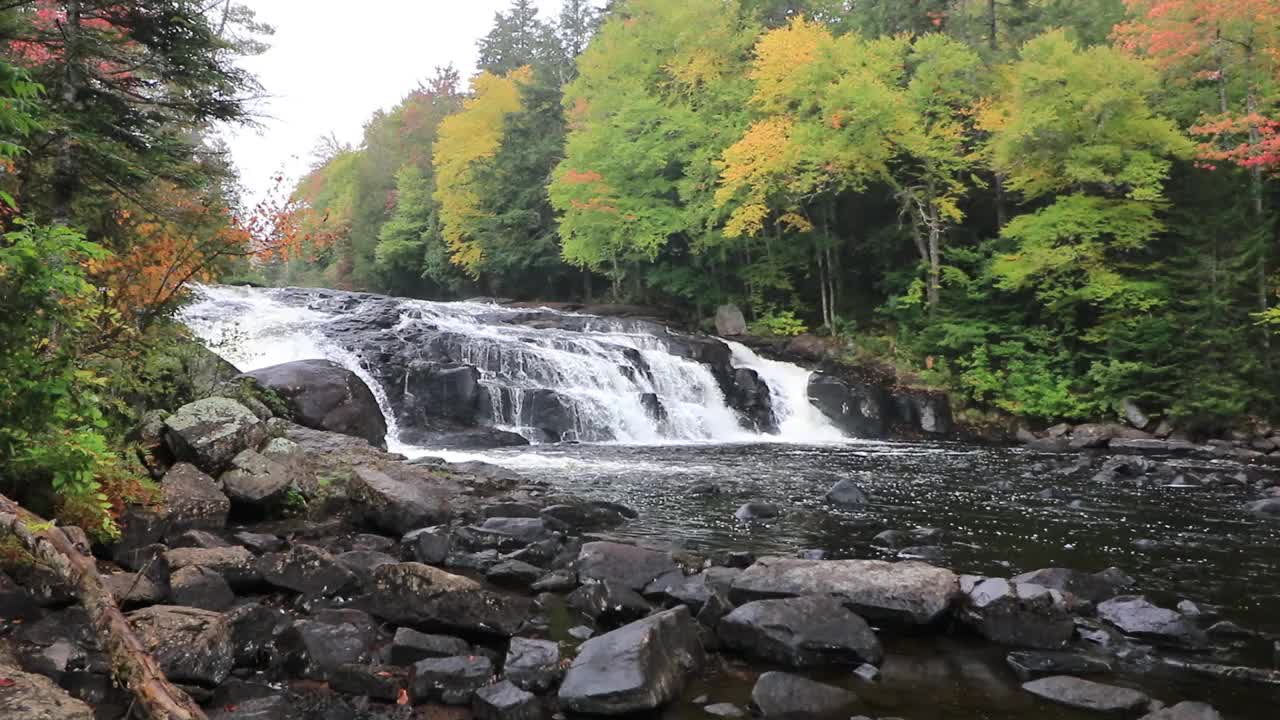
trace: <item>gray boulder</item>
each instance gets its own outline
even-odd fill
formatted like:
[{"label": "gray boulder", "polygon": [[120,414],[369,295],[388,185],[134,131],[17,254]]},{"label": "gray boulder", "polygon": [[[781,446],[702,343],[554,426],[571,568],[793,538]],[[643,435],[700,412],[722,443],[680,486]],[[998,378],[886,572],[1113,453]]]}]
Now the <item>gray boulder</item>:
[{"label": "gray boulder", "polygon": [[568,670],[558,694],[561,706],[573,712],[600,715],[620,715],[651,711],[675,699],[683,688],[687,677],[700,670],[705,658],[696,627],[686,607],[678,607],[635,622],[608,633],[591,638],[580,647],[578,655]]},{"label": "gray boulder", "polygon": [[404,626],[397,629],[392,642],[391,653],[391,662],[396,665],[407,666],[424,659],[469,655],[472,647],[464,640],[452,636],[425,634]]},{"label": "gray boulder", "polygon": [[368,662],[375,637],[373,629],[359,622],[328,622],[316,619],[295,621],[279,638],[278,646],[285,659],[284,667],[292,674],[309,679],[327,680],[344,665]]},{"label": "gray boulder", "polygon": [[522,689],[532,692],[545,693],[555,686],[564,672],[560,665],[560,652],[558,643],[550,640],[540,640],[516,637],[511,640],[503,667],[506,678]]},{"label": "gray boulder", "polygon": [[165,676],[172,681],[195,684],[210,687],[221,684],[230,673],[234,660],[230,626],[222,614],[195,608],[157,605],[132,612],[126,618],[145,649],[156,660]]},{"label": "gray boulder", "polygon": [[215,480],[190,463],[178,462],[168,470],[160,483],[167,534],[176,535],[186,530],[219,530],[225,527],[230,504]]},{"label": "gray boulder", "polygon": [[256,559],[247,549],[237,546],[208,548],[180,548],[167,551],[163,554],[171,570],[176,571],[188,567],[202,567],[220,574],[233,588],[251,588],[261,582],[261,575],[257,568]]},{"label": "gray boulder", "polygon": [[365,598],[372,614],[398,625],[411,625],[442,632],[475,633],[508,637],[515,634],[533,613],[533,602],[528,598],[482,590],[475,581],[418,563],[399,563],[379,567],[373,574],[373,586]]},{"label": "gray boulder", "polygon": [[263,505],[277,503],[283,499],[294,478],[288,468],[251,449],[247,449],[237,454],[231,461],[231,469],[223,473],[220,477],[226,496],[236,503],[250,505]]},{"label": "gray boulder", "polygon": [[831,596],[809,596],[789,599],[754,601],[738,607],[720,620],[717,628],[718,636],[726,647],[762,659],[795,667],[806,667],[837,664],[879,663],[883,657],[882,647],[875,634],[863,619],[847,609],[839,599]]},{"label": "gray boulder", "polygon": [[1015,651],[1006,655],[1006,663],[1022,681],[1028,681],[1042,677],[1057,675],[1077,675],[1110,673],[1113,669],[1111,664],[1104,659],[1068,652],[1044,651]]},{"label": "gray boulder", "polygon": [[670,553],[636,546],[611,542],[590,542],[583,545],[574,565],[581,580],[611,581],[636,591],[642,590],[658,577],[678,568]]},{"label": "gray boulder", "polygon": [[295,420],[302,426],[360,437],[377,446],[385,449],[386,421],[371,390],[356,374],[332,361],[315,359],[291,362],[245,373],[261,386],[274,392],[284,400]]},{"label": "gray boulder", "polygon": [[421,660],[413,665],[409,683],[409,693],[414,702],[437,701],[452,705],[469,704],[474,693],[489,683],[494,674],[492,663],[487,657],[470,655],[444,658],[436,658]]},{"label": "gray boulder", "polygon": [[1176,611],[1157,606],[1141,596],[1120,596],[1099,604],[1097,610],[1098,617],[1128,635],[1167,645],[1187,647],[1202,647],[1207,645],[1207,638],[1192,620]]},{"label": "gray boulder", "polygon": [[235,595],[227,582],[220,574],[209,568],[198,566],[188,566],[175,571],[172,575],[169,582],[171,588],[170,597],[172,604],[219,612],[224,611],[231,607],[235,600]]},{"label": "gray boulder", "polygon": [[0,662],[0,677],[7,680],[5,686],[0,688],[0,717],[27,720],[94,720],[94,710],[86,703],[72,697],[47,677],[25,672],[17,667]]},{"label": "gray boulder", "polygon": [[842,714],[847,715],[849,708],[858,702],[857,695],[844,689],[811,680],[804,677],[782,672],[767,672],[760,676],[752,690],[751,701],[754,708],[762,716],[770,720],[809,720],[813,718],[833,718]]},{"label": "gray boulder", "polygon": [[451,512],[445,500],[428,492],[420,483],[410,483],[394,479],[381,471],[370,467],[357,467],[353,471],[348,492],[353,500],[360,504],[366,521],[374,527],[400,535],[415,529],[447,523],[451,517]]},{"label": "gray boulder", "polygon": [[729,596],[737,604],[758,600],[825,594],[835,595],[848,607],[864,618],[898,624],[921,625],[933,623],[945,614],[959,593],[959,578],[951,571],[914,561],[892,563],[873,560],[808,560],[764,557],[733,579]]},{"label": "gray boulder", "polygon": [[717,307],[715,318],[715,324],[717,335],[724,337],[733,337],[745,335],[747,331],[746,321],[740,308],[733,304],[726,304]]},{"label": "gray boulder", "polygon": [[508,680],[481,688],[475,693],[472,711],[477,720],[541,720],[544,715],[541,703],[538,697],[518,687]]},{"label": "gray boulder", "polygon": [[182,406],[165,420],[165,440],[177,460],[190,462],[205,472],[216,474],[226,469],[235,455],[244,450],[258,447],[268,436],[267,426],[249,409],[237,401],[221,397],[210,397]]},{"label": "gray boulder", "polygon": [[356,575],[325,550],[313,546],[300,544],[294,546],[284,553],[270,553],[258,558],[257,565],[260,573],[268,584],[296,592],[309,597],[325,597],[334,595],[353,588],[357,583]]},{"label": "gray boulder", "polygon": [[742,504],[735,512],[734,516],[738,521],[749,522],[777,518],[781,513],[780,509],[774,504],[762,502],[750,502]]},{"label": "gray boulder", "polygon": [[1013,583],[1002,578],[990,578],[981,581],[967,594],[959,616],[963,621],[989,640],[1011,646],[1050,649],[1062,649],[1074,635],[1074,621],[1065,597],[1059,591],[1028,583]]},{"label": "gray boulder", "polygon": [[1111,568],[1095,573],[1088,573],[1066,568],[1044,568],[1019,575],[1010,580],[1014,583],[1028,583],[1069,593],[1083,600],[1096,603],[1116,596],[1134,581],[1117,568]]},{"label": "gray boulder", "polygon": [[1116,713],[1133,712],[1147,705],[1151,699],[1144,693],[1132,689],[1102,684],[1068,676],[1053,676],[1027,682],[1021,686],[1024,690],[1044,699],[1070,707],[1099,712]]},{"label": "gray boulder", "polygon": [[865,492],[853,481],[849,479],[842,479],[833,486],[825,496],[827,501],[836,506],[843,509],[860,509],[865,508],[869,501]]},{"label": "gray boulder", "polygon": [[837,378],[821,373],[814,373],[810,378],[807,388],[807,394],[810,402],[835,424],[850,435],[860,438],[879,438],[884,436],[893,410],[890,397],[883,388],[868,384],[849,384]]}]

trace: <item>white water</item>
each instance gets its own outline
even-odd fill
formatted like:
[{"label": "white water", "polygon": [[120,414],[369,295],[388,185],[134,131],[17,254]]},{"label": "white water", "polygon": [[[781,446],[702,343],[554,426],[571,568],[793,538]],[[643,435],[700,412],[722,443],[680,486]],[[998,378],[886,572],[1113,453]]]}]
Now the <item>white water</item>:
[{"label": "white water", "polygon": [[[631,444],[673,444],[693,442],[830,442],[845,439],[808,401],[806,388],[810,372],[796,366],[763,359],[741,344],[731,342],[733,366],[755,369],[769,387],[779,435],[758,435],[742,428],[707,366],[672,354],[652,327],[601,318],[591,319],[583,332],[554,328],[542,329],[494,321],[520,312],[480,303],[445,303],[399,300],[400,321],[391,331],[401,337],[421,337],[424,330],[457,338],[456,358],[481,370],[481,384],[490,390],[497,425],[533,436],[522,424],[524,398],[535,389],[550,389],[571,401],[577,435],[584,441],[609,441]],[[324,325],[343,316],[283,303],[273,290],[214,286],[199,288],[197,300],[185,309],[181,319],[212,349],[244,371],[302,359],[329,359],[357,373],[372,388],[388,420],[388,448],[410,455],[423,455],[423,449],[399,443],[397,423],[385,390],[357,355],[325,337]],[[667,418],[655,419],[641,402],[644,393],[658,396]]]}]

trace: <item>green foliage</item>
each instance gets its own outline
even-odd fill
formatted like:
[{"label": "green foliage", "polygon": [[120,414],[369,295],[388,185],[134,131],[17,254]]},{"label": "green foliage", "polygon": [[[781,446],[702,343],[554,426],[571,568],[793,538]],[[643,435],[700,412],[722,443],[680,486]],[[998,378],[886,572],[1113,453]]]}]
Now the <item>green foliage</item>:
[{"label": "green foliage", "polygon": [[809,330],[805,323],[796,317],[794,312],[790,310],[773,310],[759,317],[749,328],[753,334],[765,336],[791,337],[803,334]]}]

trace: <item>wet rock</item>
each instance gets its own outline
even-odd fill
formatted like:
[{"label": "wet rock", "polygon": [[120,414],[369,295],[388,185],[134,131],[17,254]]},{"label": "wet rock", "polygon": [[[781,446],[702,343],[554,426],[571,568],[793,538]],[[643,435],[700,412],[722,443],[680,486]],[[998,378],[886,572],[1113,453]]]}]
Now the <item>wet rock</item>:
[{"label": "wet rock", "polygon": [[[130,609],[163,602],[169,595],[168,583],[158,583],[145,575],[134,573],[118,573],[101,576],[104,584],[121,607]],[[176,599],[174,603],[180,605],[188,604]]]},{"label": "wet rock", "polygon": [[169,469],[161,482],[161,491],[164,507],[164,520],[167,534],[176,535],[188,529],[217,530],[225,527],[230,504],[215,480],[190,463],[180,462]]},{"label": "wet rock", "polygon": [[491,661],[485,656],[458,656],[420,660],[413,664],[409,683],[410,695],[414,702],[437,701],[452,705],[461,705],[470,703],[473,694],[491,681],[494,671]]},{"label": "wet rock", "polygon": [[842,509],[862,509],[869,503],[868,497],[856,483],[849,479],[843,479],[836,483],[828,492],[825,497],[828,502]]},{"label": "wet rock", "polygon": [[386,423],[375,397],[366,384],[354,373],[331,361],[317,359],[291,362],[246,373],[262,387],[273,391],[285,401],[294,420],[304,426],[363,438],[373,445],[385,448]]},{"label": "wet rock", "polygon": [[272,586],[289,590],[311,597],[328,597],[356,587],[357,581],[356,575],[327,552],[314,546],[300,544],[294,546],[284,553],[273,553],[262,556],[258,561],[258,568],[264,580]]},{"label": "wet rock", "polygon": [[812,718],[833,717],[845,711],[858,702],[858,696],[844,689],[821,683],[800,676],[782,672],[767,672],[760,676],[752,690],[752,705],[761,716],[768,719],[797,720]]},{"label": "wet rock", "polygon": [[578,586],[578,578],[576,573],[570,570],[556,570],[544,575],[531,585],[530,589],[536,593],[550,592],[555,593],[562,593],[569,592]]},{"label": "wet rock", "polygon": [[880,670],[875,666],[868,663],[863,663],[853,670],[853,674],[864,681],[869,682],[877,682],[880,678]]},{"label": "wet rock", "polygon": [[256,559],[247,549],[237,546],[220,548],[184,548],[169,550],[164,556],[171,569],[175,571],[188,567],[202,567],[220,574],[233,588],[251,588],[259,584],[262,579],[256,564]]},{"label": "wet rock", "polygon": [[960,614],[963,621],[989,640],[1011,646],[1050,649],[1064,648],[1074,634],[1074,621],[1062,592],[1032,584],[1011,582],[1002,578],[990,578],[980,582],[968,593]]},{"label": "wet rock", "polygon": [[371,594],[378,609],[374,612],[394,621],[398,618],[409,618],[402,622],[412,622],[411,618],[416,617],[413,608],[416,604],[442,594],[478,589],[480,585],[476,581],[420,563],[406,562],[379,566],[372,574],[373,586]]},{"label": "wet rock", "polygon": [[285,466],[268,458],[249,448],[237,454],[231,461],[231,468],[220,476],[226,496],[239,505],[263,506],[277,504],[282,501],[294,477]]},{"label": "wet rock", "polygon": [[171,681],[213,686],[220,684],[230,673],[234,661],[230,627],[222,614],[194,608],[170,606],[154,606],[131,612],[126,618],[145,648],[155,659],[164,673]]},{"label": "wet rock", "polygon": [[563,531],[587,532],[610,529],[622,525],[625,521],[623,515],[613,508],[600,507],[585,503],[578,504],[558,504],[549,506],[541,510],[540,515],[548,525]]},{"label": "wet rock", "polygon": [[1202,647],[1207,643],[1204,633],[1197,628],[1192,621],[1175,611],[1159,607],[1141,596],[1120,596],[1099,604],[1097,608],[1098,617],[1128,635],[1175,646]]},{"label": "wet rock", "polygon": [[369,467],[358,467],[353,470],[349,491],[352,500],[361,504],[365,521],[372,526],[401,536],[414,529],[447,523],[452,515],[448,505],[444,500],[429,493],[419,484],[399,481],[376,469]]},{"label": "wet rock", "polygon": [[701,481],[703,482],[697,482],[689,486],[686,491],[687,495],[696,497],[720,495],[722,491],[720,487],[716,483]]},{"label": "wet rock", "polygon": [[0,688],[0,717],[27,720],[94,720],[94,712],[86,703],[72,697],[48,678],[25,672],[16,667],[0,662],[0,678],[7,680]]},{"label": "wet rock", "polygon": [[714,717],[731,718],[741,718],[747,715],[737,706],[731,703],[716,703],[703,707],[704,712]]},{"label": "wet rock", "polygon": [[835,595],[862,617],[874,620],[908,624],[929,624],[942,618],[959,592],[959,580],[951,571],[916,562],[891,563],[873,560],[816,561],[767,557],[756,562],[733,581],[730,596],[737,604],[757,600],[823,594]]},{"label": "wet rock", "polygon": [[716,631],[724,646],[755,657],[795,667],[808,667],[835,664],[879,663],[883,657],[883,650],[877,637],[864,620],[846,608],[839,599],[829,596],[811,596],[787,599],[754,601],[738,607],[720,620]]},{"label": "wet rock", "polygon": [[285,546],[283,539],[276,535],[272,534],[242,531],[231,534],[231,539],[237,544],[245,547],[255,553],[266,553],[282,550]]},{"label": "wet rock", "polygon": [[210,548],[229,547],[233,544],[212,533],[200,530],[187,530],[168,541],[169,547],[174,548]]},{"label": "wet rock", "polygon": [[353,623],[333,624],[316,620],[298,620],[282,633],[279,640],[279,647],[285,659],[285,667],[291,674],[310,679],[325,680],[342,665],[368,662],[374,635],[370,628]]},{"label": "wet rock", "polygon": [[411,559],[424,564],[435,565],[442,563],[447,557],[451,548],[452,536],[448,526],[434,526],[410,531],[401,538],[401,546],[407,549]]},{"label": "wet rock", "polygon": [[874,536],[872,540],[875,544],[890,548],[895,548],[904,547],[912,541],[911,535],[903,531],[897,530],[887,530],[881,532]]},{"label": "wet rock", "polygon": [[1069,449],[1074,450],[1105,447],[1116,434],[1114,426],[1107,424],[1097,424],[1089,423],[1077,426],[1072,430],[1069,441]]},{"label": "wet rock", "polygon": [[1184,440],[1135,438],[1116,438],[1109,441],[1109,447],[1113,449],[1165,453],[1194,451],[1200,447],[1195,444]]},{"label": "wet rock", "polygon": [[560,653],[559,646],[555,641],[531,639],[516,637],[511,640],[503,667],[506,678],[524,690],[537,693],[545,693],[555,686],[563,674],[563,670],[560,665]]},{"label": "wet rock", "polygon": [[568,631],[569,636],[579,641],[584,641],[590,638],[596,634],[595,629],[585,625],[571,627]]},{"label": "wet rock", "polygon": [[497,517],[487,519],[480,525],[466,528],[466,533],[459,533],[458,538],[471,549],[486,548],[494,548],[502,550],[514,550],[552,537],[552,529],[540,518],[514,518]]},{"label": "wet rock", "polygon": [[408,624],[431,630],[449,633],[480,634],[509,637],[517,633],[534,612],[533,602],[528,598],[478,589],[455,590],[436,594],[417,595],[400,591],[395,598],[385,599],[383,591],[376,589],[366,596],[372,613],[395,624]]},{"label": "wet rock", "polygon": [[734,516],[737,520],[744,522],[749,522],[776,518],[781,514],[781,510],[775,504],[760,502],[749,502],[742,505],[735,511]]},{"label": "wet rock", "polygon": [[542,576],[544,572],[542,569],[527,563],[516,560],[506,560],[495,565],[486,572],[486,579],[498,586],[516,588],[528,588]]},{"label": "wet rock", "polygon": [[541,720],[543,713],[541,703],[536,696],[518,687],[507,679],[498,683],[481,688],[475,694],[472,710],[477,720]]},{"label": "wet rock", "polygon": [[393,702],[397,700],[400,689],[407,685],[408,671],[401,667],[389,665],[372,665],[360,663],[339,665],[328,673],[328,683],[331,688],[338,692],[385,702]]},{"label": "wet rock", "polygon": [[237,453],[249,448],[255,448],[267,438],[267,427],[253,412],[237,401],[221,397],[211,397],[182,406],[165,420],[165,440],[176,458],[193,464],[207,473],[220,473],[227,468]]},{"label": "wet rock", "polygon": [[759,433],[776,433],[778,429],[776,420],[772,407],[772,395],[769,387],[756,370],[748,368],[738,368],[733,371],[732,380],[726,398],[727,404],[738,413],[740,422],[744,427]]},{"label": "wet rock", "polygon": [[807,387],[808,398],[826,417],[847,433],[858,438],[883,438],[892,409],[890,398],[883,388],[867,384],[849,384],[837,378],[821,373],[813,373]]},{"label": "wet rock", "polygon": [[1222,715],[1211,706],[1205,703],[1200,702],[1184,701],[1169,707],[1161,709],[1143,716],[1140,720],[1222,720]]},{"label": "wet rock", "polygon": [[931,563],[939,563],[945,558],[946,554],[942,547],[934,545],[927,545],[923,546],[911,546],[900,549],[895,556],[904,560],[919,560]]},{"label": "wet rock", "polygon": [[493,517],[513,517],[534,518],[539,516],[540,508],[534,505],[507,499],[494,504],[485,506],[481,511],[481,516],[486,519]]},{"label": "wet rock", "polygon": [[607,580],[586,583],[569,595],[565,601],[568,606],[594,619],[610,624],[630,621],[647,615],[653,609],[642,596],[629,588],[613,581]]},{"label": "wet rock", "polygon": [[1280,516],[1280,498],[1267,498],[1249,503],[1246,509],[1250,512],[1258,515],[1269,516]]},{"label": "wet rock", "polygon": [[656,578],[678,568],[668,552],[611,542],[590,542],[583,545],[573,566],[582,580],[612,581],[624,587],[639,591],[643,589]]},{"label": "wet rock", "polygon": [[734,610],[734,605],[730,602],[727,592],[719,589],[713,589],[710,595],[697,614],[696,618],[699,624],[711,630],[717,628],[721,619]]},{"label": "wet rock", "polygon": [[586,641],[568,671],[558,694],[561,706],[574,712],[603,715],[619,715],[653,710],[673,700],[683,688],[687,676],[700,670],[705,659],[695,626],[687,608],[679,607],[646,618]]},{"label": "wet rock", "polygon": [[193,607],[218,612],[228,609],[235,602],[235,595],[230,586],[219,573],[209,568],[200,566],[188,566],[175,571],[170,579],[171,600],[174,605]]},{"label": "wet rock", "polygon": [[664,599],[689,606],[692,613],[697,614],[711,595],[713,589],[707,585],[707,576],[702,573],[686,576],[682,570],[677,569],[664,574],[644,588],[644,597]]},{"label": "wet rock", "polygon": [[1092,574],[1066,568],[1044,568],[1019,575],[1010,580],[1014,583],[1028,583],[1073,594],[1081,599],[1096,603],[1117,596],[1124,588],[1133,584],[1133,580],[1116,568],[1111,568]]},{"label": "wet rock", "polygon": [[470,644],[458,637],[422,633],[410,628],[401,627],[397,629],[391,645],[391,663],[398,665],[407,666],[424,659],[468,655],[471,651]]},{"label": "wet rock", "polygon": [[1035,651],[1015,651],[1006,655],[1006,662],[1019,678],[1025,682],[1042,677],[1057,675],[1078,675],[1109,673],[1113,670],[1111,664],[1105,660],[1089,656],[1067,652]]},{"label": "wet rock", "polygon": [[1056,703],[1080,709],[1111,713],[1132,712],[1144,707],[1150,702],[1150,698],[1142,692],[1126,688],[1107,685],[1068,676],[1051,676],[1027,682],[1022,685],[1023,689],[1037,696]]},{"label": "wet rock", "polygon": [[283,610],[254,603],[248,603],[234,608],[225,614],[230,630],[236,667],[261,667],[273,665],[278,656],[277,639],[293,622],[292,617]]}]

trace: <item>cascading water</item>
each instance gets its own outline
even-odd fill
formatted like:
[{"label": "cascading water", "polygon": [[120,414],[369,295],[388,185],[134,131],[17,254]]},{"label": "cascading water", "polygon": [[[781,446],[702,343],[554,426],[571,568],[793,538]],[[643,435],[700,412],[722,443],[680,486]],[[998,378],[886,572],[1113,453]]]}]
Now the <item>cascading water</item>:
[{"label": "cascading water", "polygon": [[[440,405],[476,403],[474,419],[455,413],[446,422],[478,422],[517,432],[535,441],[580,440],[648,444],[701,441],[734,442],[767,440],[805,442],[836,441],[844,437],[807,400],[808,371],[789,364],[765,360],[738,343],[722,344],[716,340],[675,335],[652,322],[603,318],[544,309],[520,309],[473,302],[437,303],[331,291],[210,286],[199,289],[196,301],[186,308],[181,319],[211,348],[244,371],[301,359],[327,358],[356,372],[373,390],[388,419],[388,444],[402,447],[400,431],[418,443],[415,427],[440,423]],[[750,368],[767,384],[778,435],[763,436],[744,429],[732,400],[734,369]],[[459,374],[473,373],[477,382],[469,384]]]}]

